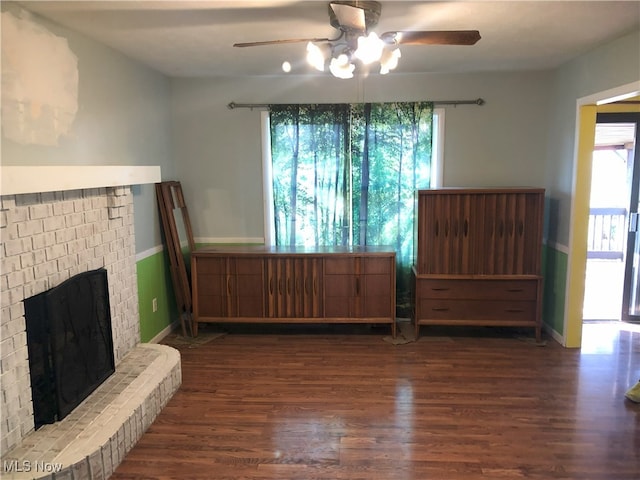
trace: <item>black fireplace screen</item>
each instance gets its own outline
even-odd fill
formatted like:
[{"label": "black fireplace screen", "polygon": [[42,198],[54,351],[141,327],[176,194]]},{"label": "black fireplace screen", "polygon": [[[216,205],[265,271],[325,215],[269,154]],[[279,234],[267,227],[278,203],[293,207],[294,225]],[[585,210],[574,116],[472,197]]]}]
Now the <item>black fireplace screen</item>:
[{"label": "black fireplace screen", "polygon": [[31,382],[33,399],[34,417],[36,429],[44,424],[53,423],[65,417],[115,371],[107,275],[107,270],[103,268],[76,275],[58,286],[24,301]]}]

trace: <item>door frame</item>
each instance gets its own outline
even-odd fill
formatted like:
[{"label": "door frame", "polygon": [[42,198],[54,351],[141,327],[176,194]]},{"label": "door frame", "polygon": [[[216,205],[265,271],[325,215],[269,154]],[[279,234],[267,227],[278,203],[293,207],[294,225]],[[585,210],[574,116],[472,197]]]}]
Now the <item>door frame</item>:
[{"label": "door frame", "polygon": [[619,104],[611,103],[633,96],[640,95],[640,81],[632,83],[594,94],[577,100],[575,141],[571,211],[570,219],[569,248],[565,297],[564,326],[564,346],[571,348],[580,348],[582,341],[582,309],[584,302],[585,279],[587,255],[586,249],[588,234],[588,228],[591,180],[592,154],[595,142],[595,133],[596,115],[600,112],[640,112],[640,104]]}]

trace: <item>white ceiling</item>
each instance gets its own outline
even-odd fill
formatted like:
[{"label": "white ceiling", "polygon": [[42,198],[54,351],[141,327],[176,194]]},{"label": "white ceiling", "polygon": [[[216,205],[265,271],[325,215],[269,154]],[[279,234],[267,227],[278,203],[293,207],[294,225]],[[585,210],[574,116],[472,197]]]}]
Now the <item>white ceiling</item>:
[{"label": "white ceiling", "polygon": [[[337,31],[329,25],[326,1],[265,1],[34,1],[18,2],[25,8],[97,40],[169,76],[282,75],[281,65],[286,59],[294,66],[291,74],[318,75],[304,63],[305,43],[241,48],[234,48],[232,43],[293,38],[333,37]],[[438,1],[382,1],[382,15],[375,32],[402,30],[479,30],[483,38],[474,46],[402,46],[402,56],[397,72],[456,72],[514,70],[533,70],[553,68],[601,44],[630,32],[640,24],[640,1]]]}]

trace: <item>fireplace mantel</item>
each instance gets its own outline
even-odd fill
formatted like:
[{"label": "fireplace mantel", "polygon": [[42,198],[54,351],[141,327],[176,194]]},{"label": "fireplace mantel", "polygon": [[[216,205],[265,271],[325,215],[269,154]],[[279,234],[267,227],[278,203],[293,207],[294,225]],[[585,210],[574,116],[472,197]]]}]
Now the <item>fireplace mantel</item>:
[{"label": "fireplace mantel", "polygon": [[156,183],[161,181],[161,175],[160,166],[124,166],[116,165],[110,166],[76,165],[37,166],[2,166],[0,170],[1,184],[0,195],[24,194],[70,190]]}]

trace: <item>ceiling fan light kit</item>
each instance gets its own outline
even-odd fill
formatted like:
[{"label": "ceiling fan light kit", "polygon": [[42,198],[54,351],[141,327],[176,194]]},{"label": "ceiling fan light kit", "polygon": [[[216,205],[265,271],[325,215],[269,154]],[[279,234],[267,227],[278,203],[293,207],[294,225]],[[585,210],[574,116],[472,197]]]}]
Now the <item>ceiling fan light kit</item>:
[{"label": "ceiling fan light kit", "polygon": [[380,63],[380,74],[386,74],[397,67],[401,56],[399,45],[473,45],[481,38],[478,30],[438,31],[402,31],[386,32],[379,36],[369,29],[377,25],[382,10],[380,2],[353,0],[351,1],[333,1],[328,4],[328,8],[330,24],[341,32],[336,39],[320,38],[278,40],[242,43],[235,43],[234,47],[244,47],[303,42],[307,42],[306,55],[307,63],[317,70],[324,71],[328,61],[329,70],[335,77],[343,79],[352,78],[356,67],[355,60],[364,65]]}]

